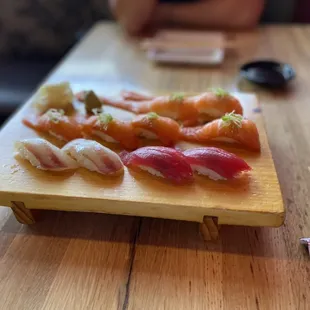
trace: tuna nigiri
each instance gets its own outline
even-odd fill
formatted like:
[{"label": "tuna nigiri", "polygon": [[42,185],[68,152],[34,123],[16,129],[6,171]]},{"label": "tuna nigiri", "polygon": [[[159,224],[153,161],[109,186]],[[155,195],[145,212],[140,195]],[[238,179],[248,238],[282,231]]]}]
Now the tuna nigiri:
[{"label": "tuna nigiri", "polygon": [[106,113],[100,113],[97,115],[92,116],[84,122],[83,129],[84,133],[90,136],[94,135],[99,137],[103,140],[110,143],[118,143],[122,146],[127,149],[135,149],[139,146],[139,142],[138,138],[134,135],[132,124],[129,122],[121,121],[113,118],[110,114]]},{"label": "tuna nigiri", "polygon": [[82,127],[77,117],[64,115],[64,110],[59,110],[51,109],[41,116],[37,115],[32,115],[24,118],[23,123],[27,126],[33,129],[43,133],[47,133],[61,140],[68,141],[82,137],[81,131]]},{"label": "tuna nigiri", "polygon": [[193,173],[191,168],[185,156],[180,152],[174,149],[165,147],[160,147],[143,147],[137,150],[130,153],[126,152],[122,152],[120,155],[124,164],[130,168],[139,168],[148,172],[153,175],[166,179],[175,183],[185,183],[193,181]]},{"label": "tuna nigiri", "polygon": [[60,171],[65,170],[78,168],[78,163],[71,158],[61,150],[47,141],[43,139],[39,138],[35,138],[31,139],[27,139],[15,142],[15,149],[18,155],[23,158],[27,160],[35,167],[42,170]]},{"label": "tuna nigiri", "polygon": [[154,112],[151,112],[146,115],[140,115],[135,118],[132,122],[133,129],[135,134],[139,137],[141,137],[153,140],[160,140],[165,146],[169,146],[173,144],[179,140],[180,136],[180,129],[179,124],[175,121],[169,118],[160,116]]},{"label": "tuna nigiri", "polygon": [[186,156],[188,162],[191,166],[192,169],[202,175],[205,175],[214,180],[221,180],[232,179],[238,176],[243,172],[251,170],[251,168],[244,160],[233,154],[225,151],[221,149],[213,147],[201,147],[197,148],[188,149],[182,153]]},{"label": "tuna nigiri", "polygon": [[81,139],[77,139],[72,141],[65,145],[62,149],[63,152],[71,157],[78,162],[79,165],[91,171],[95,171],[102,174],[107,175],[119,175],[123,173],[123,164],[119,156],[114,152],[97,142],[92,140]]},{"label": "tuna nigiri", "polygon": [[183,128],[181,134],[183,138],[188,141],[197,142],[202,142],[202,143],[214,141],[221,141],[231,143],[236,143],[246,147],[255,151],[260,151],[260,144],[258,131],[256,126],[254,122],[250,120],[244,118],[240,115],[236,114],[232,112],[227,114],[220,119],[215,120],[201,127]]}]

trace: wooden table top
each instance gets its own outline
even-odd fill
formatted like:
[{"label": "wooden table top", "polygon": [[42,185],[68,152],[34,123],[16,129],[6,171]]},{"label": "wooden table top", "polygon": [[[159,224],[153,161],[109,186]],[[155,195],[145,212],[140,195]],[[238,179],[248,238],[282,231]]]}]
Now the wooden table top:
[{"label": "wooden table top", "polygon": [[[248,43],[245,48],[229,52],[221,68],[155,66],[145,59],[145,55],[135,43],[123,37],[119,29],[112,23],[97,25],[83,41],[64,60],[49,77],[49,81],[66,80],[86,88],[115,90],[126,88],[147,90],[151,92],[176,91],[202,91],[213,86],[221,86],[229,89],[256,93],[262,105],[267,131],[287,211],[285,224],[279,228],[258,228],[223,226],[219,242],[205,244],[199,236],[197,223],[113,215],[45,211],[40,214],[40,221],[32,226],[21,225],[15,219],[9,208],[0,208],[0,309],[110,309],[309,309],[310,293],[310,265],[306,250],[299,245],[299,238],[310,236],[310,107],[309,100],[310,78],[310,27],[276,26],[261,28],[253,32],[236,34],[236,38]],[[293,64],[298,76],[287,92],[266,91],[238,79],[238,68],[242,63],[257,58],[274,58]]]}]

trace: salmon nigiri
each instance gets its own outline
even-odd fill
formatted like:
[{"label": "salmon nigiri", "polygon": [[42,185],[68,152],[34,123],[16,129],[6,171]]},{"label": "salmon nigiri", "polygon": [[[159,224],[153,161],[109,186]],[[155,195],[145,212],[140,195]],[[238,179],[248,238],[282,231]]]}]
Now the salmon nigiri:
[{"label": "salmon nigiri", "polygon": [[[168,117],[178,121],[183,122],[187,126],[197,123],[198,119],[198,113],[190,97],[186,97],[182,94],[173,94],[170,96],[165,96],[151,97],[148,99],[140,100],[143,98],[134,98],[137,100],[114,99],[106,97],[99,97],[102,103],[107,105],[112,106],[126,110],[132,112],[136,114],[143,114],[151,112],[154,112],[161,116]],[[76,95],[79,100],[82,101],[84,97],[83,92]],[[134,96],[139,96],[136,92]]]},{"label": "salmon nigiri", "polygon": [[45,140],[40,138],[34,138],[30,139],[26,139],[19,141],[15,142],[15,149],[20,157],[27,160],[35,167],[42,170],[57,171],[61,171],[78,168],[78,165],[76,161],[62,151],[62,150]]},{"label": "salmon nigiri", "polygon": [[[208,121],[216,119],[230,112],[235,111],[236,115],[237,114],[243,115],[243,109],[239,100],[228,92],[220,88],[213,89],[215,90],[207,92],[194,96],[187,97],[187,101],[191,101],[198,113],[198,120],[190,122],[194,124],[197,123],[204,123]],[[157,97],[142,94],[132,91],[122,91],[121,94],[122,98],[126,100],[138,101],[149,100],[153,100]]]},{"label": "salmon nigiri", "polygon": [[198,174],[205,175],[214,180],[223,180],[232,179],[238,176],[243,172],[251,170],[251,168],[245,161],[234,154],[215,147],[201,147],[189,149],[183,152],[187,159],[193,170],[194,171],[198,172]]},{"label": "salmon nigiri", "polygon": [[193,173],[191,168],[184,155],[180,152],[174,149],[165,147],[160,147],[143,147],[130,153],[126,152],[122,152],[120,155],[123,162],[127,167],[132,168],[138,168],[146,171],[153,175],[166,179],[175,183],[185,183],[193,181]]},{"label": "salmon nigiri", "polygon": [[60,140],[69,141],[82,137],[81,128],[82,130],[81,124],[77,116],[68,116],[64,115],[64,110],[49,109],[45,114],[41,115],[34,115],[26,117],[22,120],[25,125],[33,129],[43,133],[47,133],[55,137]]},{"label": "salmon nigiri", "polygon": [[260,151],[260,144],[258,131],[256,126],[254,122],[250,120],[246,119],[242,116],[232,112],[226,114],[221,118],[213,121],[201,127],[183,128],[181,134],[183,138],[188,141],[199,142],[205,143],[203,142],[221,141],[231,143],[236,143],[246,147],[255,151]]},{"label": "salmon nigiri", "polygon": [[139,142],[138,138],[134,134],[132,125],[130,122],[122,121],[113,118],[110,114],[106,113],[101,113],[92,116],[84,122],[83,129],[84,133],[90,136],[96,136],[107,142],[112,143],[117,143],[126,148],[127,149],[135,149],[139,146]]},{"label": "salmon nigiri", "polygon": [[153,140],[159,140],[166,146],[172,145],[179,140],[180,136],[180,129],[179,124],[175,121],[169,118],[159,116],[156,112],[151,112],[145,115],[140,115],[135,118],[132,122],[133,129],[135,134],[139,137],[141,137]]},{"label": "salmon nigiri", "polygon": [[226,91],[222,89],[218,88],[218,89],[195,96],[195,106],[198,111],[200,120],[202,122],[213,120],[221,117],[227,113],[229,113],[233,111],[237,114],[241,115],[243,114],[243,110],[239,100]]},{"label": "salmon nigiri", "polygon": [[81,139],[77,139],[72,141],[65,145],[62,149],[63,152],[73,158],[80,166],[85,168],[91,171],[95,171],[101,174],[106,175],[113,176],[117,176],[123,173],[123,164],[120,158],[116,153],[97,142],[92,140]]},{"label": "salmon nigiri", "polygon": [[[242,107],[238,99],[233,96],[228,92],[220,88],[216,88],[209,92],[206,92],[199,95],[190,97],[193,101],[193,103],[198,111],[201,121],[212,120],[220,117],[227,113],[234,111],[237,114],[243,115],[243,111]],[[139,93],[133,91],[129,91],[123,90],[121,93],[122,98],[126,100],[139,101],[147,100],[151,100],[155,98],[154,96],[147,95]]]}]

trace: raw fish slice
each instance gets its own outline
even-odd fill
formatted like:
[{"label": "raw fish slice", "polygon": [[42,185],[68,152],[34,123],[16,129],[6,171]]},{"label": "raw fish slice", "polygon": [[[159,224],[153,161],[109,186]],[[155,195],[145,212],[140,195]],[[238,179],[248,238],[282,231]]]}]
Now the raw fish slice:
[{"label": "raw fish slice", "polygon": [[144,147],[130,153],[126,152],[122,152],[120,155],[124,164],[129,167],[133,168],[137,167],[148,172],[153,175],[167,179],[175,183],[185,183],[193,181],[193,173],[191,168],[185,156],[180,152],[174,149],[165,147]]},{"label": "raw fish slice", "polygon": [[227,113],[233,112],[233,110],[236,114],[243,115],[243,110],[241,104],[238,99],[233,96],[224,90],[219,88],[209,92],[207,92],[200,95],[195,96],[195,106],[198,111],[200,120],[203,122],[213,120],[221,117]]},{"label": "raw fish slice", "polygon": [[40,116],[36,115],[28,116],[23,119],[23,123],[27,126],[33,129],[43,133],[47,133],[55,137],[60,140],[66,141],[70,141],[82,137],[82,129],[81,124],[82,120],[82,116],[66,116],[62,110],[57,110],[51,109],[44,114]]},{"label": "raw fish slice", "polygon": [[124,90],[121,93],[121,95],[124,100],[139,101],[150,100],[154,98],[154,96],[147,95],[132,91],[128,91]]},{"label": "raw fish slice", "polygon": [[27,139],[15,142],[15,149],[18,155],[27,160],[36,168],[44,170],[59,171],[78,168],[78,163],[71,158],[61,150],[47,141],[43,139],[39,138],[35,138],[31,139]]},{"label": "raw fish slice", "polygon": [[132,125],[130,122],[120,121],[114,118],[109,114],[101,113],[93,116],[86,120],[83,126],[83,130],[87,135],[94,136],[94,135],[99,137],[103,140],[110,143],[118,143],[122,146],[127,149],[135,149],[139,147],[139,142],[138,138],[134,134]]},{"label": "raw fish slice", "polygon": [[254,122],[250,120],[244,118],[240,115],[232,113],[228,113],[220,119],[215,120],[203,126],[194,128],[182,128],[181,133],[182,138],[188,141],[199,142],[204,143],[208,142],[217,141],[228,143],[236,143],[246,147],[254,151],[260,151],[260,145],[259,134],[256,126]]},{"label": "raw fish slice", "polygon": [[243,172],[251,170],[251,168],[244,160],[233,154],[225,151],[221,149],[213,147],[202,147],[196,148],[189,149],[183,152],[192,168],[192,169],[200,174],[205,175],[214,180],[219,180],[232,179],[238,176]]},{"label": "raw fish slice", "polygon": [[150,139],[160,140],[163,144],[163,145],[168,146],[172,145],[179,140],[180,136],[180,129],[179,124],[175,121],[171,119],[166,117],[162,117],[157,114],[153,112],[151,112],[146,115],[140,115],[135,118],[132,122],[133,129],[136,136],[145,138]]},{"label": "raw fish slice", "polygon": [[80,166],[85,168],[91,171],[95,171],[102,174],[107,175],[119,175],[123,173],[123,164],[119,156],[114,152],[95,141],[83,139],[77,139],[72,141],[65,145],[62,149],[64,153],[68,155],[76,160]]},{"label": "raw fish slice", "polygon": [[[168,117],[181,122],[188,126],[197,122],[198,118],[198,113],[190,97],[186,97],[182,94],[175,93],[170,96],[166,96],[150,97],[150,99],[140,100],[143,98],[138,98],[138,100],[129,100],[121,99],[119,100],[101,96],[100,99],[102,104],[112,106],[126,110],[138,114],[143,114],[151,112],[154,112],[161,116]],[[82,91],[76,95],[79,101],[83,101],[84,96]]]}]

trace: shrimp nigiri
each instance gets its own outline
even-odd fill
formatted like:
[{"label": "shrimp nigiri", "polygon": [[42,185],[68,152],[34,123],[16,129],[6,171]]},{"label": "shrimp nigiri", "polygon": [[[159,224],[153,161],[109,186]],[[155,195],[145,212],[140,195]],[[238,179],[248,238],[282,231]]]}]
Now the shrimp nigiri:
[{"label": "shrimp nigiri", "polygon": [[90,136],[97,136],[103,140],[110,143],[118,143],[122,146],[128,149],[134,149],[139,147],[139,142],[138,138],[134,135],[132,124],[129,122],[121,121],[113,118],[110,114],[106,113],[100,113],[92,116],[84,122],[83,129],[84,133]]},{"label": "shrimp nigiri", "polygon": [[65,145],[62,149],[63,152],[76,160],[79,165],[91,171],[95,171],[102,174],[111,176],[123,174],[123,164],[119,156],[114,152],[97,142],[92,140],[81,139],[77,139],[72,141]]},{"label": "shrimp nigiri", "polygon": [[33,129],[43,133],[47,133],[55,137],[60,140],[69,141],[82,137],[81,130],[81,125],[77,117],[69,116],[64,115],[64,111],[60,110],[50,109],[44,114],[40,116],[38,115],[34,115],[26,117],[22,120],[25,125]]},{"label": "shrimp nigiri", "polygon": [[160,116],[154,112],[151,112],[146,115],[140,115],[135,118],[132,122],[134,132],[137,136],[142,137],[149,139],[159,140],[166,146],[172,145],[179,140],[180,136],[180,129],[179,124],[175,121],[169,118]]},{"label": "shrimp nigiri", "polygon": [[126,152],[122,152],[120,155],[123,162],[127,167],[133,168],[137,167],[148,172],[153,175],[163,178],[167,179],[175,183],[185,183],[193,181],[193,173],[191,168],[185,156],[180,152],[174,149],[165,147],[160,147],[143,147],[137,150],[130,153]]},{"label": "shrimp nigiri", "polygon": [[238,176],[243,172],[251,170],[251,167],[242,159],[235,155],[231,153],[218,148],[212,147],[201,147],[189,149],[183,152],[187,159],[192,169],[202,175],[205,175],[214,180],[221,180],[232,179]]},{"label": "shrimp nigiri", "polygon": [[15,149],[18,155],[23,158],[27,160],[35,167],[42,170],[60,171],[79,168],[77,162],[75,161],[61,150],[52,144],[45,140],[40,138],[34,138],[30,139],[26,139],[19,141],[15,142]]},{"label": "shrimp nigiri", "polygon": [[259,134],[256,126],[254,122],[250,120],[244,118],[240,115],[232,113],[227,114],[220,119],[215,120],[201,127],[184,128],[180,131],[184,140],[195,142],[203,142],[221,141],[231,143],[236,143],[246,147],[255,151],[260,151],[260,145]]}]

